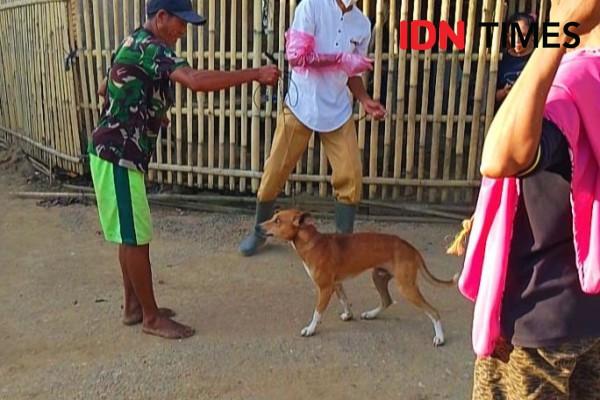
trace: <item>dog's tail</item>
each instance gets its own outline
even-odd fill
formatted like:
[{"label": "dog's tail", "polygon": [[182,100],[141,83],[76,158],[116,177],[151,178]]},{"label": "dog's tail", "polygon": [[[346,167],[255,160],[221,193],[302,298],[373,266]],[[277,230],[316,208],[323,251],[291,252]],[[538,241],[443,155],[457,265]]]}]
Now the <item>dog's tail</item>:
[{"label": "dog's tail", "polygon": [[440,286],[451,287],[456,285],[458,281],[459,277],[459,273],[456,273],[451,280],[443,280],[436,277],[429,271],[423,258],[419,253],[418,255],[420,264],[420,268],[427,281],[431,283],[431,284],[435,284]]}]

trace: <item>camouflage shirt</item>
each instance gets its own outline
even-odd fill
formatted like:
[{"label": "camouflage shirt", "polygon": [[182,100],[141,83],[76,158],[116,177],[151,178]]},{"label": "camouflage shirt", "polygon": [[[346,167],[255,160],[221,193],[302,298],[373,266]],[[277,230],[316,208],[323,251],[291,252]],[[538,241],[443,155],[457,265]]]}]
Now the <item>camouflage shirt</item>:
[{"label": "camouflage shirt", "polygon": [[140,28],[124,40],[114,55],[108,78],[106,97],[99,124],[92,133],[92,141],[89,152],[120,166],[147,172],[149,162],[153,154],[160,129],[168,127],[166,112],[173,104],[173,87],[169,78],[171,73],[178,68],[189,65],[184,59],[176,57],[174,51],[148,31]]}]

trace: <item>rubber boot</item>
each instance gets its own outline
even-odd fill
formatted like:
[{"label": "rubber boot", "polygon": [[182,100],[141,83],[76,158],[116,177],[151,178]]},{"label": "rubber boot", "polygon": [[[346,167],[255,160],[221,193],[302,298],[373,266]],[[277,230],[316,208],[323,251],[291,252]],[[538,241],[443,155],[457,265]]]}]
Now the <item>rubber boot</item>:
[{"label": "rubber boot", "polygon": [[353,205],[335,202],[335,217],[336,231],[337,233],[348,234],[353,233],[354,224],[357,207]]},{"label": "rubber boot", "polygon": [[266,243],[266,237],[260,230],[258,225],[263,222],[269,220],[273,215],[275,201],[271,201],[269,202],[257,202],[255,220],[255,224],[248,236],[245,237],[240,244],[239,249],[240,253],[245,256],[252,256]]}]

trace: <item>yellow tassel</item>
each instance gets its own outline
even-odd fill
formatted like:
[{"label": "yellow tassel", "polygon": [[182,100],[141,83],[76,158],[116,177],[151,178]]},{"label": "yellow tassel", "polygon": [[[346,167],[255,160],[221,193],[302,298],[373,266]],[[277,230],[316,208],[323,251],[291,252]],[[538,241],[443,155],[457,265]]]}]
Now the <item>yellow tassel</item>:
[{"label": "yellow tassel", "polygon": [[446,253],[450,255],[460,256],[464,255],[466,248],[466,241],[469,234],[472,228],[473,220],[473,216],[469,219],[463,220],[462,224],[462,228],[461,232],[457,234],[451,246],[447,249]]}]

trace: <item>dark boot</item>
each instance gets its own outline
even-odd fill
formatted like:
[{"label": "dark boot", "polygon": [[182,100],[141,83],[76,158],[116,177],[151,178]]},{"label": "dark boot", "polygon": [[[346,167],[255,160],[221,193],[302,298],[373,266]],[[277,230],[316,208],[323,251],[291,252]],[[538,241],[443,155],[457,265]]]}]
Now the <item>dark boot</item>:
[{"label": "dark boot", "polygon": [[336,202],[335,205],[335,217],[336,231],[337,233],[348,234],[353,232],[355,217],[357,208],[356,205],[345,204]]},{"label": "dark boot", "polygon": [[269,202],[257,202],[256,211],[256,219],[255,224],[248,236],[241,241],[239,248],[240,253],[245,256],[252,256],[266,243],[266,236],[260,232],[258,225],[263,222],[269,220],[273,215],[275,201],[271,201]]}]

